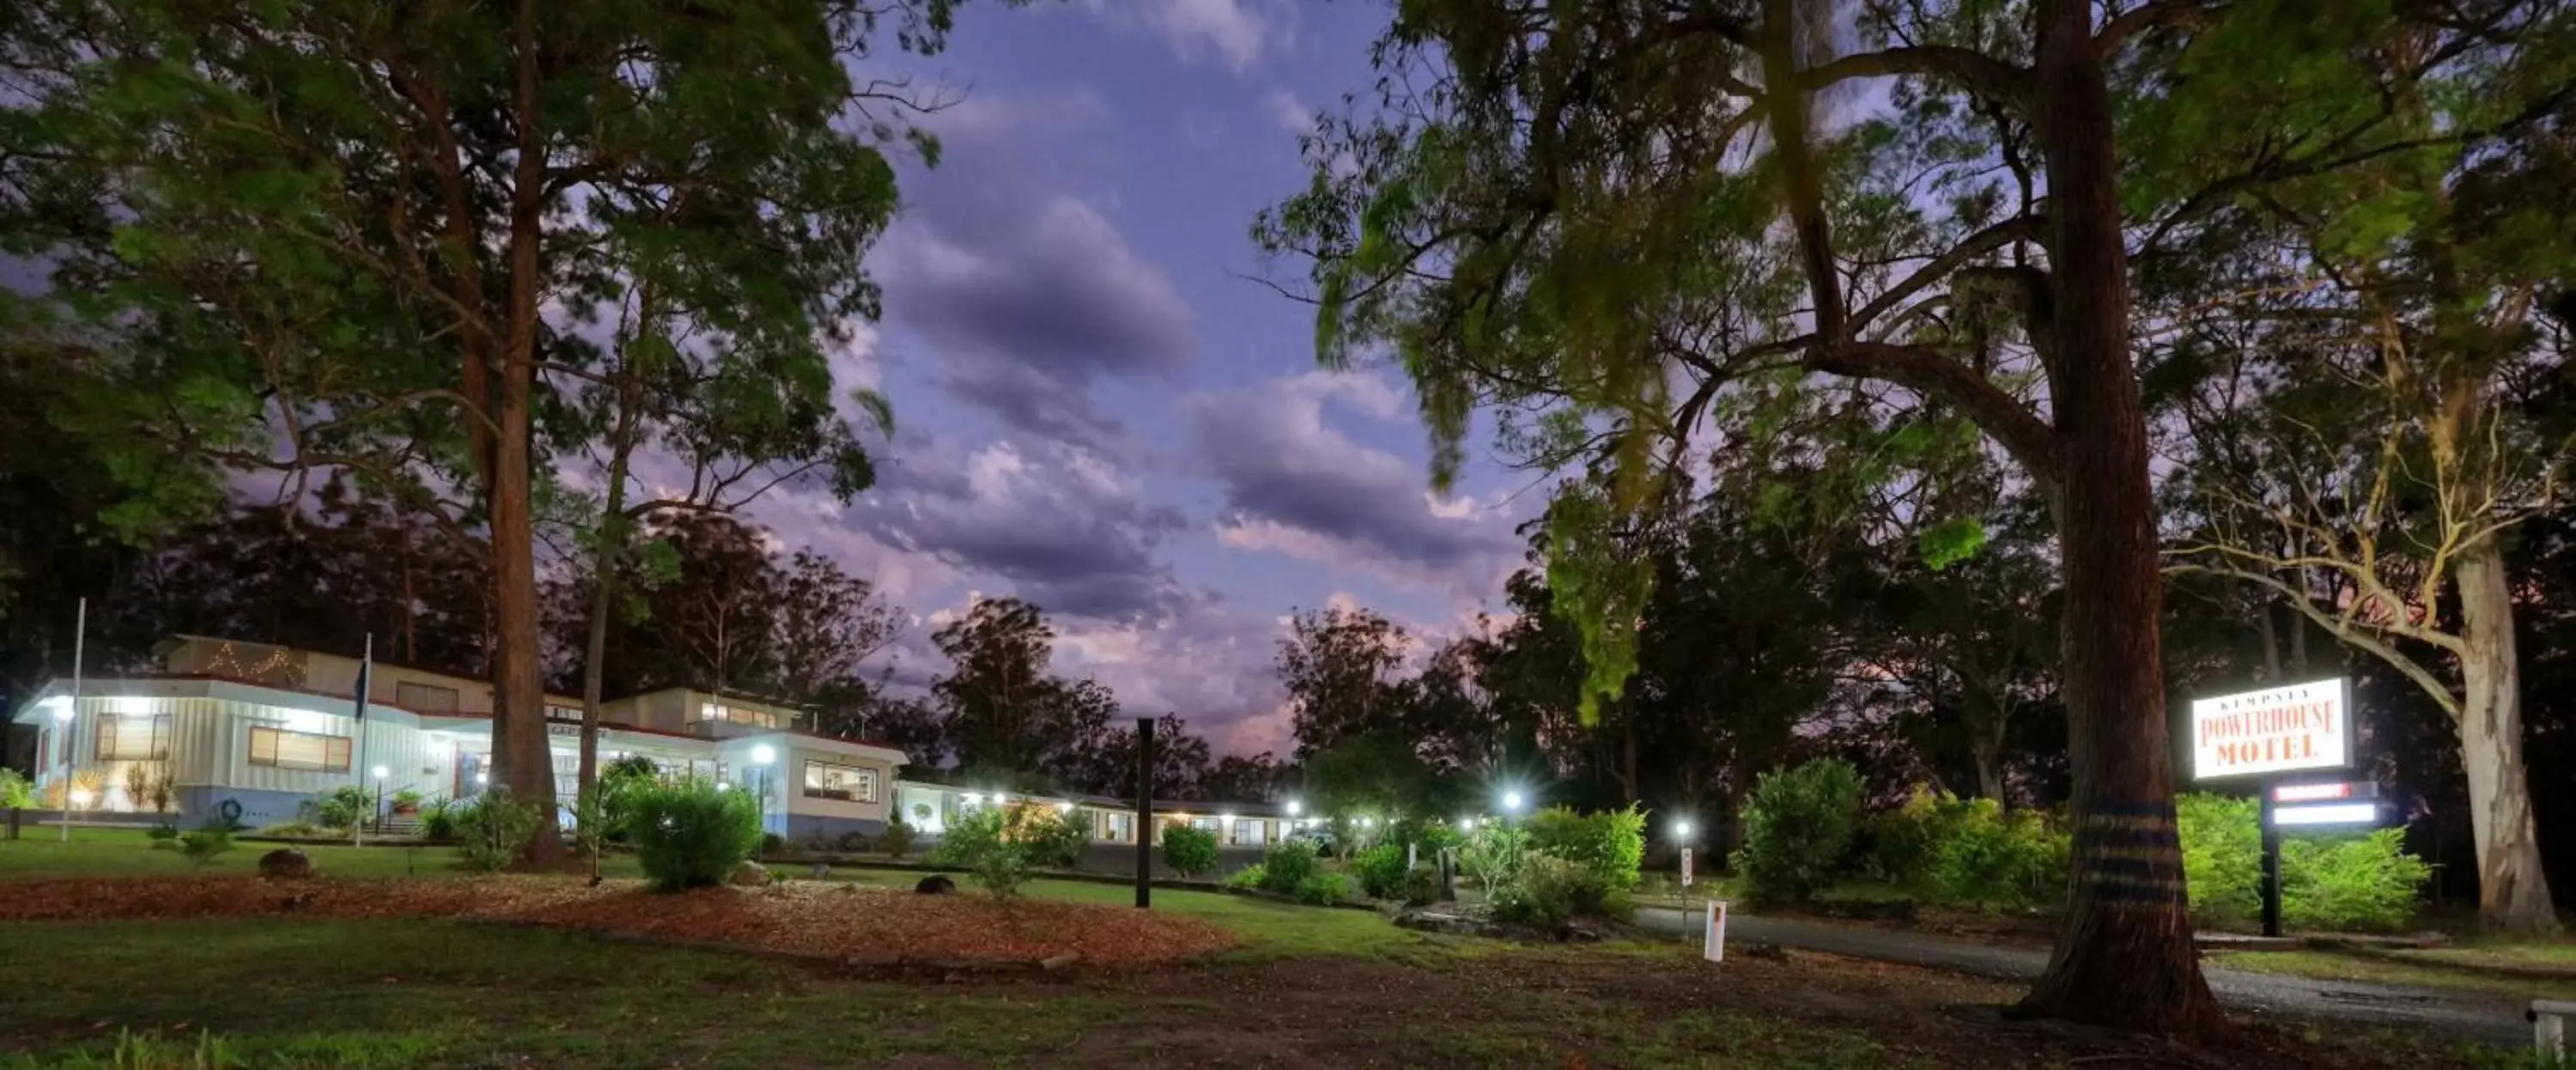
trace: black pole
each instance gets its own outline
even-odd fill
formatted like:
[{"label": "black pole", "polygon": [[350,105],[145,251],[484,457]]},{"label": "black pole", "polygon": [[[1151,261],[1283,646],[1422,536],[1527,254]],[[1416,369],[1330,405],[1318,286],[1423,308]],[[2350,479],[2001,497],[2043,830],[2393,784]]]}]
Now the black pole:
[{"label": "black pole", "polygon": [[1138,818],[1135,835],[1136,866],[1135,905],[1138,909],[1150,909],[1152,849],[1154,818],[1152,800],[1154,757],[1154,724],[1152,718],[1139,718],[1137,732],[1137,804]]},{"label": "black pole", "polygon": [[2276,821],[2275,784],[2267,780],[2261,786],[2261,798],[2258,814],[2261,837],[2261,910],[2262,934],[2267,937],[2282,936],[2281,917],[2281,839]]}]

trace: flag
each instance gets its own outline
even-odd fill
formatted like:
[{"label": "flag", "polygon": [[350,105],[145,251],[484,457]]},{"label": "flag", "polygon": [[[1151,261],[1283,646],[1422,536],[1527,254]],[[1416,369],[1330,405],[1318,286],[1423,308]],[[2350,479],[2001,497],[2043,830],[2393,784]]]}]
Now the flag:
[{"label": "flag", "polygon": [[364,651],[354,692],[355,704],[354,717],[362,729],[364,720],[367,713],[372,657],[372,633],[366,635]]}]

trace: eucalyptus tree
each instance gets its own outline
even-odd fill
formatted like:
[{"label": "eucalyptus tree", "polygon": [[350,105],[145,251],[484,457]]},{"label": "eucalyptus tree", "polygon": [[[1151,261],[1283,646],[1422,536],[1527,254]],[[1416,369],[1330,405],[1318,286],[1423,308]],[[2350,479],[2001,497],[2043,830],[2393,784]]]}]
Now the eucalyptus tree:
[{"label": "eucalyptus tree", "polygon": [[1615,492],[1568,511],[1550,551],[1557,608],[1581,621],[1596,693],[1611,693],[1628,670],[1646,582],[1634,557],[1584,540],[1687,462],[1670,451],[1739,388],[1810,391],[1817,377],[1878,380],[1962,415],[2014,461],[2051,507],[2064,592],[2075,871],[2070,918],[2029,1006],[2081,1020],[2187,1034],[2221,1027],[2193,948],[2174,822],[2158,629],[2161,586],[2147,435],[2132,359],[2130,250],[2281,176],[2330,172],[2390,140],[2382,103],[2318,73],[2376,61],[2357,48],[2394,21],[2387,9],[2299,0],[2169,0],[2104,6],[2089,0],[1867,0],[1846,27],[1827,4],[1789,0],[1405,0],[1375,56],[1382,75],[1373,113],[1324,125],[1307,141],[1314,183],[1255,226],[1270,247],[1311,259],[1321,355],[1331,363],[1382,345],[1411,373],[1436,436],[1435,479],[1453,472],[1470,412],[1481,404],[1539,408],[1552,441],[1608,459]]},{"label": "eucalyptus tree", "polygon": [[[494,773],[517,797],[547,804],[555,795],[542,711],[534,528],[564,450],[589,432],[564,383],[601,380],[581,323],[592,303],[632,288],[725,360],[703,395],[732,409],[777,409],[759,431],[815,427],[797,416],[829,391],[822,352],[851,319],[873,314],[878,297],[858,265],[894,203],[886,143],[906,137],[901,124],[867,112],[887,91],[852,74],[890,35],[896,48],[935,50],[949,28],[954,0],[748,0],[720,5],[654,0],[207,5],[179,0],[32,0],[0,24],[0,54],[14,91],[2,132],[31,216],[67,220],[10,240],[53,264],[56,293],[84,326],[109,385],[87,419],[236,467],[280,473],[293,494],[314,471],[342,471],[488,553],[496,609]],[[530,850],[545,854],[556,842],[551,805]],[[651,319],[632,344],[665,345],[673,336]]]}]

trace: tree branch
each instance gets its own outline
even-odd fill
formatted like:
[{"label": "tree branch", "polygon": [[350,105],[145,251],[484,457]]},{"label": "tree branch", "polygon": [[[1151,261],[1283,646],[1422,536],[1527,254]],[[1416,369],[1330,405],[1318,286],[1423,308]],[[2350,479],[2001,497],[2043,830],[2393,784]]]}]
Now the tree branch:
[{"label": "tree branch", "polygon": [[1824,373],[1891,382],[1960,407],[1983,431],[2010,452],[2031,476],[2053,494],[2060,478],[2055,432],[2017,400],[1968,367],[1927,348],[1871,341],[1849,341],[1811,350],[1807,366]]}]

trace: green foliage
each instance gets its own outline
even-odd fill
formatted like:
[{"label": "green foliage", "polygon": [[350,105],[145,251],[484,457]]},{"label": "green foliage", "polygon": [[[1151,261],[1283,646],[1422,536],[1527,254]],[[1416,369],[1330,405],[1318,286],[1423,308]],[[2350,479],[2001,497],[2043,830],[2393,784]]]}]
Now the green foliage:
[{"label": "green foliage", "polygon": [[1398,899],[1408,906],[1423,906],[1437,901],[1442,897],[1443,889],[1438,871],[1429,867],[1416,867],[1404,873],[1388,897]]},{"label": "green foliage", "polygon": [[38,806],[34,782],[13,768],[0,767],[0,809],[30,809]]},{"label": "green foliage", "polygon": [[895,859],[903,859],[913,848],[916,836],[912,826],[899,819],[889,821],[884,830],[875,840],[878,850]]},{"label": "green foliage", "polygon": [[593,790],[599,802],[603,838],[605,842],[626,843],[631,835],[637,798],[662,780],[659,768],[650,758],[639,755],[627,755],[608,762],[601,770]]},{"label": "green foliage", "polygon": [[1307,874],[1293,886],[1292,894],[1301,903],[1318,906],[1330,906],[1347,900],[1351,893],[1351,883],[1346,875],[1336,872],[1318,870]]},{"label": "green foliage", "polygon": [[418,813],[419,833],[425,839],[438,842],[453,841],[459,834],[458,805],[454,800],[442,798],[424,803]]},{"label": "green foliage", "polygon": [[1230,888],[1247,891],[1264,890],[1268,883],[1268,870],[1263,863],[1254,863],[1235,872],[1227,878],[1226,885]]},{"label": "green foliage", "polygon": [[1457,853],[1460,869],[1492,893],[1518,882],[1531,851],[1531,841],[1528,831],[1522,827],[1500,823],[1488,823],[1467,834]]},{"label": "green foliage", "polygon": [[1303,841],[1288,841],[1269,847],[1262,864],[1265,875],[1262,887],[1274,892],[1291,893],[1300,891],[1309,878],[1321,871],[1317,850],[1313,844]]},{"label": "green foliage", "polygon": [[1545,808],[1532,815],[1527,823],[1533,849],[1583,865],[1606,887],[1623,891],[1635,889],[1639,882],[1645,842],[1645,816],[1632,805],[1620,810],[1601,811],[1585,815],[1563,806]]},{"label": "green foliage", "polygon": [[2282,912],[2285,924],[2303,928],[2333,930],[2395,930],[2406,926],[2415,916],[2420,891],[2431,875],[2430,866],[2403,850],[2403,829],[2385,828],[2361,833],[2319,838],[2302,836],[2285,840],[2282,850],[2283,886]]},{"label": "green foliage", "polygon": [[1582,867],[1572,862],[1543,855],[1528,857],[1517,878],[1489,888],[1487,903],[1492,916],[1498,921],[1544,928],[1559,924],[1574,914],[1578,889],[1587,884],[1598,885]]},{"label": "green foliage", "polygon": [[2205,923],[2234,922],[2258,916],[2261,899],[2261,840],[2258,800],[2193,792],[2177,797],[2177,816],[2189,904],[2195,916]]},{"label": "green foliage", "polygon": [[348,830],[375,813],[376,797],[374,793],[363,787],[355,785],[342,785],[325,792],[308,804],[314,822],[325,828]]},{"label": "green foliage", "polygon": [[1380,899],[1397,898],[1409,869],[1406,850],[1398,844],[1385,843],[1360,851],[1350,860],[1350,870],[1357,879],[1361,891],[1369,897]]},{"label": "green foliage", "polygon": [[296,820],[263,826],[257,830],[257,835],[279,838],[319,838],[331,835],[330,831],[308,821]]},{"label": "green foliage", "polygon": [[995,898],[1012,898],[1028,875],[1030,864],[1026,845],[1010,837],[1003,808],[996,806],[977,806],[952,819],[933,858],[939,864],[963,868]]},{"label": "green foliage", "polygon": [[1090,842],[1091,818],[1086,810],[1057,811],[1051,808],[1019,810],[1012,819],[1011,835],[1022,844],[1030,866],[1063,869],[1078,869]]},{"label": "green foliage", "polygon": [[1754,903],[1774,904],[1806,901],[1844,870],[1859,820],[1861,781],[1857,770],[1840,760],[1821,759],[1785,770],[1768,771],[1759,777],[1744,809],[1744,845],[1730,860]]},{"label": "green foliage", "polygon": [[457,815],[460,856],[469,868],[486,872],[498,871],[514,863],[543,822],[545,815],[539,803],[516,800],[503,788],[495,786],[461,807]]},{"label": "green foliage", "polygon": [[230,831],[220,828],[202,828],[181,833],[171,838],[153,840],[153,847],[160,849],[174,850],[183,854],[193,870],[200,870],[217,856],[232,850],[234,845]]},{"label": "green foliage", "polygon": [[1196,877],[1214,869],[1218,859],[1218,846],[1215,834],[1208,830],[1178,824],[1165,826],[1160,842],[1164,865],[1173,871],[1186,877]]},{"label": "green foliage", "polygon": [[1928,901],[1986,907],[2029,908],[2059,901],[2067,881],[2070,839],[2036,811],[2005,812],[1997,801],[1983,798],[1967,800],[1918,788],[1902,807],[1875,820],[1872,868],[1879,876]]},{"label": "green foliage", "polygon": [[765,844],[758,799],[749,792],[721,788],[705,778],[683,778],[642,787],[634,793],[631,833],[641,867],[656,890],[670,891],[723,884],[736,866]]}]

